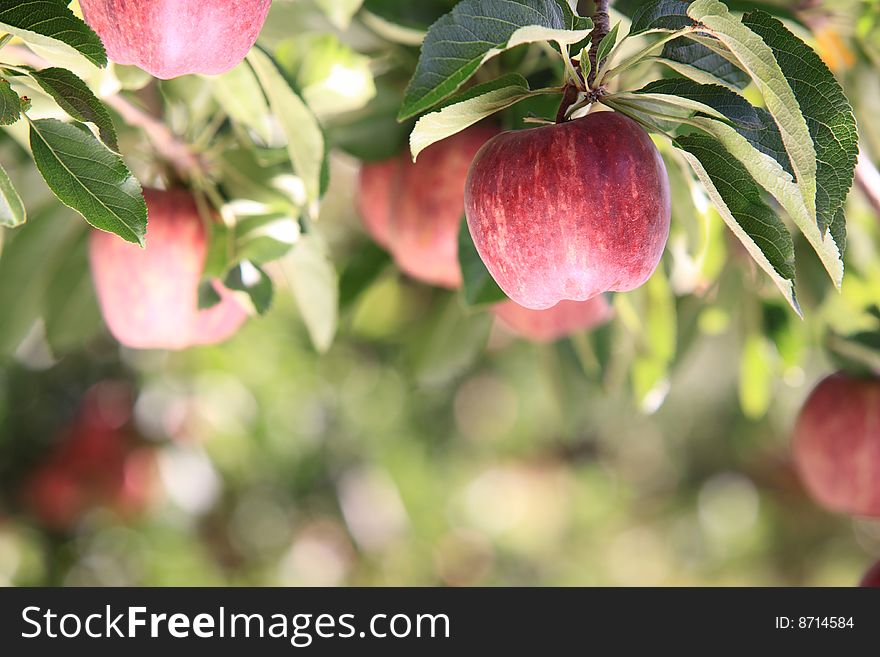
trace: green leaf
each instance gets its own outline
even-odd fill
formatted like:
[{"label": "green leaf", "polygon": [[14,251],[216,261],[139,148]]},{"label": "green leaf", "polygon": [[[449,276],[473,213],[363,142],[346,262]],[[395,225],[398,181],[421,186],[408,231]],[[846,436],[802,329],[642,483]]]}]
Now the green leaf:
[{"label": "green leaf", "polygon": [[317,201],[321,195],[321,173],[326,155],[323,132],[315,116],[287,81],[271,58],[261,48],[252,48],[247,58],[262,86],[268,99],[270,107],[277,118],[288,141],[287,147],[290,158],[296,173],[303,180],[308,200],[312,202]]},{"label": "green leaf", "polygon": [[313,344],[318,352],[326,352],[330,347],[336,332],[338,317],[338,301],[339,295],[337,274],[329,257],[327,247],[322,238],[313,232],[301,238],[291,252],[281,261],[281,268],[291,289]]},{"label": "green leaf", "polygon": [[807,124],[794,93],[777,62],[772,51],[760,37],[729,12],[724,4],[715,0],[696,0],[688,7],[688,14],[712,35],[722,41],[736,57],[750,76],[762,94],[768,110],[778,125],[808,212],[814,219],[816,208],[816,154]]},{"label": "green leaf", "polygon": [[234,121],[253,130],[260,138],[265,145],[271,142],[270,112],[267,100],[251,67],[247,63],[243,62],[226,72],[210,78],[213,95],[227,115]]},{"label": "green leaf", "polygon": [[749,74],[727,59],[701,43],[696,42],[685,37],[680,37],[667,43],[664,47],[659,61],[681,74],[705,84],[720,84],[736,90],[744,89],[750,82]]},{"label": "green leaf", "polygon": [[340,277],[339,290],[340,308],[344,309],[350,306],[378,277],[388,266],[391,261],[389,254],[383,249],[371,241],[367,241],[360,245],[357,250],[348,260],[347,264]]},{"label": "green leaf", "polygon": [[466,220],[462,219],[458,237],[458,257],[463,279],[463,294],[465,302],[469,305],[478,305],[489,304],[506,300],[506,296],[494,280],[480,257],[471,237]]},{"label": "green leaf", "polygon": [[[835,243],[833,235],[827,232],[823,235],[806,205],[799,188],[789,172],[777,160],[772,152],[768,154],[760,146],[773,142],[772,130],[768,123],[762,128],[751,128],[746,129],[704,116],[687,116],[702,106],[710,116],[715,109],[693,99],[667,95],[644,93],[621,93],[608,98],[606,102],[622,111],[633,113],[632,117],[650,126],[653,120],[661,131],[669,132],[677,127],[676,122],[699,128],[713,137],[739,162],[756,182],[773,196],[794,221],[816,252],[836,287],[841,285],[843,273],[842,249]],[[729,110],[734,120],[748,117],[747,109],[741,105],[733,109],[733,96],[721,95],[711,98],[710,88],[703,87],[692,97],[713,102],[716,106]],[[757,119],[765,121],[763,111],[754,107]],[[765,143],[758,146],[750,141],[756,138]],[[655,89],[663,88],[664,84],[646,86]],[[678,90],[684,90],[686,82],[678,86]],[[739,125],[750,125],[747,120]],[[723,88],[715,86],[716,91]]]},{"label": "green leaf", "polygon": [[363,4],[363,0],[314,0],[315,4],[323,11],[334,26],[341,30],[347,29],[353,17]]},{"label": "green leaf", "polygon": [[585,46],[580,53],[579,62],[582,79],[587,81],[591,72],[592,66],[589,56],[589,46]]},{"label": "green leaf", "polygon": [[469,312],[453,296],[446,304],[437,308],[428,321],[423,324],[423,329],[410,343],[411,347],[410,357],[416,379],[421,385],[436,386],[445,384],[466,371],[485,349],[493,322],[493,314],[486,312]]},{"label": "green leaf", "polygon": [[726,151],[712,138],[699,135],[677,137],[674,143],[680,149],[702,183],[725,222],[757,263],[770,277],[796,312],[801,314],[794,290],[795,265],[792,237],[780,219],[762,200],[759,186],[741,163]]},{"label": "green leaf", "polygon": [[606,58],[616,45],[620,22],[618,22],[611,29],[602,39],[598,46],[596,59],[597,67]]},{"label": "green leaf", "polygon": [[688,16],[687,10],[690,2],[679,0],[655,0],[642,4],[633,15],[629,35],[632,36],[649,32],[662,31],[676,31],[694,24]]},{"label": "green leaf", "polygon": [[[398,119],[404,120],[427,110],[451,95],[469,79],[484,62],[507,49],[526,43],[541,41],[551,41],[564,45],[576,43],[587,37],[592,23],[575,15],[567,5],[553,0],[464,0],[432,25],[423,43],[416,71],[406,91]],[[576,25],[587,26],[582,29],[574,29]]]},{"label": "green leaf", "polygon": [[12,89],[10,83],[4,78],[0,78],[0,125],[10,125],[16,122],[20,119],[22,108],[22,101],[18,94]]},{"label": "green leaf", "polygon": [[414,160],[418,157],[419,153],[432,144],[459,132],[483,119],[520,101],[532,96],[559,92],[553,89],[531,91],[525,78],[518,74],[512,73],[487,83],[476,86],[452,100],[440,110],[423,115],[417,122],[410,136],[410,148]]},{"label": "green leaf", "polygon": [[793,176],[790,162],[777,126],[768,112],[762,108],[753,107],[745,98],[723,86],[712,84],[701,84],[689,79],[674,79],[670,78],[652,82],[634,93],[638,94],[661,95],[668,102],[674,103],[686,99],[707,105],[718,112],[731,122],[734,128],[758,150],[775,159],[786,172]]},{"label": "green leaf", "polygon": [[773,382],[776,378],[773,347],[764,335],[757,333],[748,336],[743,347],[740,362],[739,394],[740,406],[745,416],[753,420],[757,420],[764,416],[769,408],[772,397]]},{"label": "green leaf", "polygon": [[0,322],[0,356],[13,353],[40,315],[44,303],[43,298],[57,258],[65,253],[72,237],[81,224],[70,220],[69,212],[58,204],[52,203],[46,210],[18,229],[7,233],[8,238],[0,258],[0,308],[6,309]]},{"label": "green leaf", "polygon": [[25,207],[20,197],[11,180],[0,163],[0,227],[14,227],[25,223],[27,218]]},{"label": "green leaf", "polygon": [[30,122],[30,143],[34,159],[38,169],[50,188],[61,201],[78,212],[92,225],[99,229],[114,233],[126,240],[143,245],[147,221],[147,211],[140,185],[128,169],[120,156],[108,149],[83,126],[79,127],[52,119],[41,119]]},{"label": "green leaf", "polygon": [[117,136],[111,117],[105,106],[94,94],[84,81],[68,70],[61,68],[47,68],[42,70],[30,72],[30,76],[39,84],[41,88],[54,98],[60,107],[73,118],[79,121],[93,123],[98,129],[102,141],[114,151],[118,151]]},{"label": "green leaf", "polygon": [[14,35],[20,38],[26,43],[53,51],[59,51],[63,54],[78,53],[100,68],[107,64],[107,57],[102,43],[97,34],[68,8],[66,3],[55,0],[23,0],[18,2],[6,2],[6,7],[0,8],[0,30]]},{"label": "green leaf", "polygon": [[51,276],[43,297],[42,314],[48,343],[56,354],[64,353],[80,347],[91,338],[102,332],[103,325],[93,286],[88,259],[88,230],[79,230],[72,243],[66,244],[59,254],[56,266],[51,269]]},{"label": "green leaf", "polygon": [[272,304],[274,287],[271,280],[260,267],[248,261],[244,260],[231,269],[227,274],[224,280],[224,285],[231,290],[245,292],[249,297],[257,313],[261,316],[268,311]]},{"label": "green leaf", "polygon": [[799,103],[815,147],[817,162],[816,208],[819,225],[823,231],[832,225],[852,185],[858,150],[858,133],[852,109],[837,80],[815,52],[786,28],[780,21],[760,10],[744,16],[743,23],[762,38],[772,50]]}]

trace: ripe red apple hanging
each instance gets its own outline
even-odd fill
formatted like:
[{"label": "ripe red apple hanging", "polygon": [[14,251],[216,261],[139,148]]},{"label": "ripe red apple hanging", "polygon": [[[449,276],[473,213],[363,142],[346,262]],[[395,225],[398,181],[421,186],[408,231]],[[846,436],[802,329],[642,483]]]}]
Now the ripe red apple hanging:
[{"label": "ripe red apple hanging", "polygon": [[405,153],[386,161],[364,165],[360,175],[358,205],[366,227],[377,243],[390,251],[400,269],[412,277],[427,283],[454,289],[462,283],[457,254],[457,238],[464,205],[464,190],[468,169],[475,154],[486,141],[498,133],[494,126],[477,125],[433,145],[423,152],[416,163]]},{"label": "ripe red apple hanging", "polygon": [[506,295],[524,307],[538,310],[552,307],[561,300],[584,301],[607,291],[627,291],[642,285],[656,269],[668,238],[671,210],[668,176],[661,157],[647,133],[633,120],[613,112],[594,112],[582,118],[554,125],[503,133],[490,140],[478,153],[471,166],[465,191],[465,205],[469,230],[483,262]]},{"label": "ripe red apple hanging", "polygon": [[818,384],[806,400],[795,425],[792,447],[797,468],[803,483],[816,501],[831,511],[863,516],[880,516],[880,379],[859,377],[840,372],[828,377]]},{"label": "ripe red apple hanging", "polygon": [[166,79],[194,73],[211,75],[223,73],[241,62],[259,36],[272,0],[79,0],[85,20],[101,38],[111,60],[120,64],[139,66],[155,77]]},{"label": "ripe red apple hanging", "polygon": [[193,198],[184,190],[164,191],[146,189],[144,193],[149,213],[147,247],[142,249],[109,233],[94,230],[90,244],[90,258],[93,277],[102,314],[111,332],[120,343],[133,348],[180,349],[194,345],[219,343],[231,337],[247,319],[247,313],[219,281],[214,281],[214,287],[222,299],[214,307],[198,310],[198,290],[207,254],[207,235]]}]

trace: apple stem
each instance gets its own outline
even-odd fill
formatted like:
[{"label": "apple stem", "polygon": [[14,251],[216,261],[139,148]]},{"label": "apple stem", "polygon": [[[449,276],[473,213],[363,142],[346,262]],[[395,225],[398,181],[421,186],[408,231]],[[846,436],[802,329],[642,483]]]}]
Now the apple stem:
[{"label": "apple stem", "polygon": [[578,90],[571,81],[567,81],[563,91],[563,96],[557,113],[555,122],[558,124],[564,122],[568,113],[569,108],[576,103],[580,94]]},{"label": "apple stem", "polygon": [[589,56],[591,64],[591,68],[587,82],[588,87],[592,87],[596,77],[598,65],[596,59],[599,46],[602,40],[610,32],[609,0],[594,0],[595,9],[592,15],[594,26],[591,35],[591,47],[589,51]]}]

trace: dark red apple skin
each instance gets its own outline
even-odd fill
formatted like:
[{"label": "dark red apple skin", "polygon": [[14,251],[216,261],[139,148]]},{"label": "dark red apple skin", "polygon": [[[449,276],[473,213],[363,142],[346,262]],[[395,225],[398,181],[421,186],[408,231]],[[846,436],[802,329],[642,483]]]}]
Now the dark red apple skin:
[{"label": "dark red apple skin", "polygon": [[549,309],[541,310],[528,309],[512,301],[503,302],[492,307],[492,311],[504,327],[519,336],[534,342],[544,343],[551,342],[576,333],[594,328],[609,321],[613,315],[613,310],[603,295],[584,301],[576,301],[564,300]]},{"label": "dark red apple skin", "polygon": [[880,562],[876,562],[865,574],[860,583],[860,587],[873,588],[880,588]]},{"label": "dark red apple skin", "polygon": [[45,526],[57,531],[69,531],[87,511],[99,506],[111,508],[123,515],[133,515],[142,511],[151,497],[155,472],[154,454],[151,449],[138,447],[129,426],[132,406],[130,389],[122,382],[104,381],[92,387],[86,394],[76,415],[60,436],[57,444],[24,482],[22,493],[25,508]]},{"label": "dark red apple skin", "polygon": [[106,232],[93,231],[90,241],[90,262],[99,304],[107,326],[118,341],[131,348],[179,350],[195,345],[220,343],[231,337],[247,319],[247,313],[217,280],[213,284],[221,296],[221,302],[206,310],[198,310],[198,289],[207,256],[207,238],[204,226],[192,196],[184,190],[165,191],[146,189],[144,193],[148,210],[147,247],[143,249]]},{"label": "dark red apple skin", "polygon": [[800,478],[811,495],[819,504],[831,511],[853,515],[880,517],[880,379],[855,377],[839,371],[827,377],[818,384],[805,401],[795,425],[792,445],[795,462]]},{"label": "dark red apple skin", "polygon": [[627,291],[642,285],[656,269],[668,238],[671,210],[668,176],[662,158],[647,133],[633,120],[613,112],[595,112],[579,119],[551,126],[501,133],[479,151],[471,166],[466,186],[465,205],[469,229],[482,260],[507,296],[521,305],[536,310],[550,308],[563,299],[584,301],[606,291]]},{"label": "dark red apple skin", "polygon": [[360,173],[358,200],[359,209],[367,229],[376,242],[388,250],[401,270],[413,278],[430,284],[453,289],[462,284],[457,255],[458,230],[464,209],[464,188],[470,163],[481,146],[499,131],[490,125],[478,124],[431,146],[421,153],[416,163],[405,153],[386,161],[364,165]]},{"label": "dark red apple skin", "polygon": [[264,24],[272,0],[79,0],[84,18],[101,38],[110,60],[120,64],[136,65],[158,78],[167,79],[194,73],[212,75],[223,73],[241,62],[255,42]]}]

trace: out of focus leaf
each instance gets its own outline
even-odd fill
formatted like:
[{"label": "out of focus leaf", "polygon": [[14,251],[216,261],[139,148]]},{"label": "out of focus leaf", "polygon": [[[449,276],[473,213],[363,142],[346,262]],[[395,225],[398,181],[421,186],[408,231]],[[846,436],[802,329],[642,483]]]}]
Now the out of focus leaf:
[{"label": "out of focus leaf", "polygon": [[26,210],[21,198],[8,175],[0,164],[0,227],[14,227],[24,223],[27,217]]},{"label": "out of focus leaf", "polygon": [[332,344],[336,331],[338,319],[338,302],[339,294],[337,273],[331,261],[324,241],[315,232],[303,236],[289,254],[280,263],[288,284],[292,291],[314,346],[320,352],[326,352]]},{"label": "out of focus leaf", "polygon": [[462,218],[458,238],[458,257],[463,279],[463,294],[465,302],[469,305],[478,305],[489,304],[506,300],[507,297],[492,277],[479,255],[471,237],[466,220]]}]

